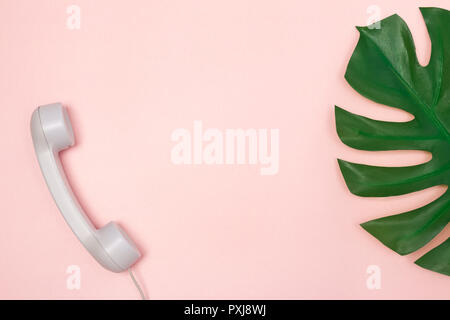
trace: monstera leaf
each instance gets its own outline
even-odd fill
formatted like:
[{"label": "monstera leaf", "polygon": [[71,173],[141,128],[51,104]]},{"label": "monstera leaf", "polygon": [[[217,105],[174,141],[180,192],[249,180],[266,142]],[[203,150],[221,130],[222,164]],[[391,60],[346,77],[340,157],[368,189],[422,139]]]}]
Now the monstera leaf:
[{"label": "monstera leaf", "polygon": [[[421,8],[432,44],[432,51],[429,64],[423,68],[418,62],[411,34],[405,22],[396,14],[381,21],[381,28],[358,27],[360,37],[347,68],[345,78],[352,87],[362,95],[378,103],[407,111],[414,116],[413,120],[406,122],[391,122],[375,120],[348,112],[336,106],[335,113],[337,132],[341,140],[349,146],[357,149],[374,151],[387,150],[423,150],[432,153],[432,160],[422,164],[402,167],[384,167],[367,165],[338,160],[340,168],[349,189],[353,194],[366,197],[382,197],[406,194],[438,185],[449,185],[450,181],[450,11],[437,8]],[[436,200],[424,206],[411,211],[377,219],[362,224],[362,227],[388,247],[403,256],[417,250],[425,245],[444,229],[450,220],[450,187]],[[415,262],[422,267],[450,276],[450,238]]]}]

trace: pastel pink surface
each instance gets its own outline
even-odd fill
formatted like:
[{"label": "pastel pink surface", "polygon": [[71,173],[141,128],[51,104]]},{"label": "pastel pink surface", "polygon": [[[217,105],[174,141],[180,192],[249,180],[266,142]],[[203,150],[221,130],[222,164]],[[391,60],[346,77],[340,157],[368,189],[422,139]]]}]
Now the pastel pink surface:
[{"label": "pastel pink surface", "polygon": [[[279,299],[354,298],[359,299],[426,298],[449,299],[450,278],[418,267],[412,261],[450,236],[448,228],[426,247],[406,257],[397,256],[358,226],[370,219],[411,209],[435,198],[442,190],[436,188],[405,196],[382,199],[359,198],[349,193],[337,166],[336,158],[373,164],[411,164],[426,160],[428,156],[414,152],[385,152],[377,155],[344,147],[335,133],[333,105],[379,119],[407,119],[407,115],[365,100],[344,81],[344,70],[359,36],[354,25],[365,25],[369,15],[366,11],[373,1],[282,1],[240,0],[218,1],[203,0],[153,1],[52,1],[0,0],[0,146],[0,187],[2,220],[0,230],[0,298],[7,299],[134,299],[138,296],[127,274],[115,274],[102,269],[87,253],[63,221],[46,187],[35,157],[29,130],[30,113],[39,105],[60,101],[69,108],[77,143],[61,156],[76,194],[97,227],[115,219],[130,233],[145,255],[134,268],[150,299]],[[170,161],[171,133],[176,128],[191,128],[194,120],[202,120],[206,128],[280,128],[280,170],[276,176],[260,176],[258,166],[176,166]],[[425,64],[430,54],[430,44],[418,6],[436,6],[450,9],[448,1],[378,1],[383,18],[397,12],[410,26],[421,62]],[[369,291],[366,284],[368,265],[379,265],[382,273],[382,289]],[[66,267],[77,264],[81,269],[81,290],[66,289]],[[73,3],[81,7],[81,30],[68,30],[66,8]]]}]

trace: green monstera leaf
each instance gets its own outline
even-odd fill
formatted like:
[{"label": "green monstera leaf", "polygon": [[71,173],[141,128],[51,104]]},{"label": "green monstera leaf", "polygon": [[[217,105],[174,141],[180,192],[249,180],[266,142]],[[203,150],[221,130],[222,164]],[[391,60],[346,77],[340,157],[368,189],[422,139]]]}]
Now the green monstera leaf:
[{"label": "green monstera leaf", "polygon": [[[373,151],[390,150],[423,150],[432,153],[432,160],[422,164],[402,167],[389,167],[373,166],[338,160],[340,168],[349,189],[353,194],[366,197],[385,197],[405,194],[435,186],[450,184],[450,11],[437,8],[421,8],[432,44],[432,51],[429,64],[423,68],[418,62],[412,37],[407,25],[399,16],[393,15],[381,21],[381,28],[358,27],[360,38],[347,67],[345,78],[352,87],[362,95],[378,103],[407,111],[414,116],[413,120],[405,122],[391,122],[375,120],[348,112],[336,106],[335,113],[337,132],[341,140],[349,146],[357,149]],[[403,256],[417,250],[425,245],[444,229],[450,220],[450,187],[446,192],[433,202],[414,210],[362,223],[362,227],[388,247]],[[450,276],[450,238],[416,261],[419,266]]]}]

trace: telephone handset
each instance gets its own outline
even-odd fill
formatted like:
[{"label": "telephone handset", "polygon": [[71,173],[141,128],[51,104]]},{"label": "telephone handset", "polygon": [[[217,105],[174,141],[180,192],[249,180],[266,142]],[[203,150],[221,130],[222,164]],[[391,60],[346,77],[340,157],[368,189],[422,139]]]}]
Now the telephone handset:
[{"label": "telephone handset", "polygon": [[99,263],[108,270],[115,272],[121,272],[127,270],[139,259],[141,255],[135,244],[116,222],[110,222],[100,229],[96,229],[84,212],[77,200],[68,182],[59,158],[59,152],[73,145],[74,139],[71,123],[66,110],[60,103],[55,103],[38,107],[32,114],[31,123],[31,133],[37,158],[42,172],[48,187],[61,213],[69,226],[84,246]]}]

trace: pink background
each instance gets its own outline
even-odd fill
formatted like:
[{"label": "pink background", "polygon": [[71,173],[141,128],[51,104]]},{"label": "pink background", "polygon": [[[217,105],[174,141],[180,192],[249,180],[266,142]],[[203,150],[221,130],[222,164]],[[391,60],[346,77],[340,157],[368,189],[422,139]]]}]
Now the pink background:
[{"label": "pink background", "polygon": [[[423,249],[404,258],[389,250],[358,226],[370,219],[415,208],[437,197],[443,190],[436,188],[409,195],[384,199],[359,198],[350,194],[337,167],[336,157],[372,164],[402,165],[425,161],[429,156],[419,152],[384,152],[376,155],[344,147],[335,133],[333,105],[379,119],[406,120],[409,115],[368,101],[351,89],[342,76],[358,38],[354,25],[365,25],[370,14],[365,11],[373,3],[381,8],[382,18],[397,12],[408,22],[418,49],[419,60],[426,64],[431,46],[418,7],[433,5],[450,9],[448,1],[294,1],[232,0],[124,1],[0,0],[0,196],[1,225],[0,230],[0,298],[134,299],[139,297],[127,274],[116,274],[103,270],[82,247],[59,214],[46,187],[35,158],[29,130],[29,119],[35,106],[59,101],[68,106],[78,144],[61,155],[73,188],[97,227],[115,219],[136,239],[145,256],[134,268],[150,299],[191,298],[281,299],[352,298],[362,299],[399,298],[450,298],[450,278],[418,267],[412,261],[448,237],[449,228]],[[171,132],[178,128],[192,128],[193,120],[202,120],[205,128],[280,128],[280,172],[275,176],[260,176],[258,166],[176,166],[170,162]],[[77,264],[81,269],[81,290],[66,289],[66,267]],[[71,3],[81,7],[81,30],[68,30],[66,9]],[[379,265],[381,272],[381,290],[367,290],[367,266]]]}]

